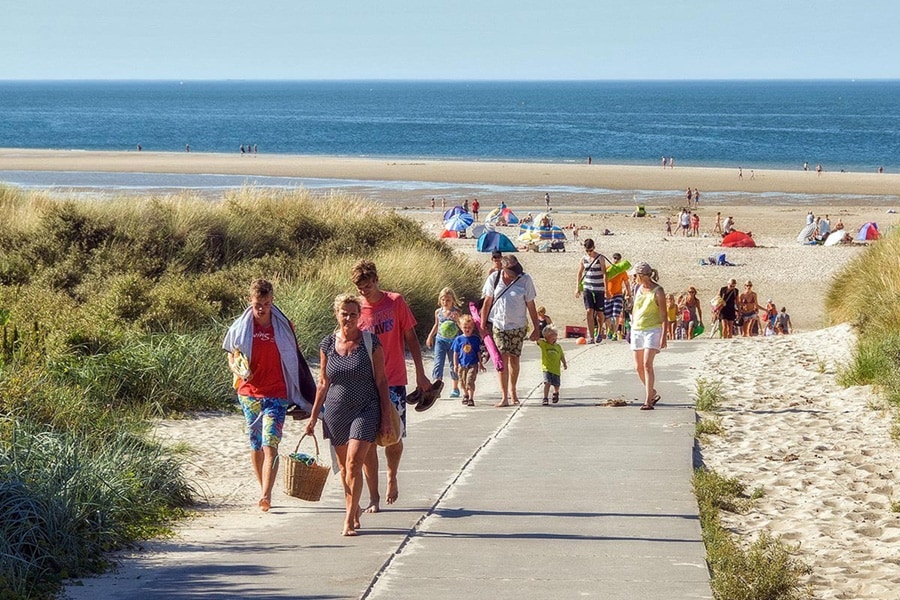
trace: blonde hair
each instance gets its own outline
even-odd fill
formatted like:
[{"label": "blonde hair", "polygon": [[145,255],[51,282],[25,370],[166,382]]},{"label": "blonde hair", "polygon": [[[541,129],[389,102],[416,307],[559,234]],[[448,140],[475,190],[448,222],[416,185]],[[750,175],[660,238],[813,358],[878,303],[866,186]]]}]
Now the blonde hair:
[{"label": "blonde hair", "polygon": [[553,334],[558,336],[558,331],[557,327],[551,324],[544,327],[542,331],[542,334],[545,338],[549,335]]},{"label": "blonde hair", "polygon": [[344,293],[336,296],[334,301],[333,308],[336,315],[345,304],[355,304],[361,313],[361,301],[358,296],[348,293]]},{"label": "blonde hair", "polygon": [[467,323],[472,323],[474,327],[474,320],[471,315],[464,314],[459,317],[459,325],[461,330]]},{"label": "blonde hair", "polygon": [[449,287],[445,287],[440,290],[438,298],[438,303],[440,306],[441,300],[445,297],[451,298],[453,306],[458,306],[459,302],[455,293],[453,289]]},{"label": "blonde hair", "polygon": [[537,309],[537,313],[540,315],[545,315],[546,313],[546,308],[543,306],[539,306]]}]

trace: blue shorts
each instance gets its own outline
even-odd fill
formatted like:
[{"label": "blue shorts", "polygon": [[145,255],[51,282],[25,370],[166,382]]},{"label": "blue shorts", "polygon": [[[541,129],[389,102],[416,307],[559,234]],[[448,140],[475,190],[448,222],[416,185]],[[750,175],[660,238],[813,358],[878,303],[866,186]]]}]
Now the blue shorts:
[{"label": "blue shorts", "polygon": [[543,382],[549,384],[554,387],[558,388],[561,384],[561,379],[560,375],[559,375],[545,371],[543,371]]},{"label": "blue shorts", "polygon": [[609,319],[616,319],[623,313],[624,307],[624,296],[620,294],[606,299],[604,309],[605,317]]},{"label": "blue shorts", "polygon": [[244,414],[249,435],[250,448],[255,451],[261,450],[263,446],[272,447],[277,449],[281,440],[288,403],[287,399],[265,397],[261,398],[238,395],[238,399]]}]

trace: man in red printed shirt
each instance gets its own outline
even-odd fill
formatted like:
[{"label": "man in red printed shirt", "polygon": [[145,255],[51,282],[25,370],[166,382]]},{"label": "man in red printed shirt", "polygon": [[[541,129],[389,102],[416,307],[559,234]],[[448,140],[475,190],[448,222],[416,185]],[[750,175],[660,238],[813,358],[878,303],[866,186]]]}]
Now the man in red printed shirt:
[{"label": "man in red printed shirt", "polygon": [[[384,349],[385,369],[391,400],[400,414],[404,426],[400,442],[384,448],[387,465],[387,504],[394,504],[399,494],[397,476],[403,449],[403,439],[406,435],[406,396],[407,374],[405,357],[407,348],[415,366],[417,388],[426,391],[431,390],[431,384],[424,369],[420,346],[415,330],[416,320],[402,294],[380,290],[378,276],[375,264],[367,259],[355,264],[352,273],[353,282],[362,299],[361,314],[359,324],[360,329],[376,334]],[[378,512],[380,508],[380,496],[378,488],[378,461],[377,446],[373,445],[365,460],[364,471],[370,496],[370,503],[365,512]]]}]

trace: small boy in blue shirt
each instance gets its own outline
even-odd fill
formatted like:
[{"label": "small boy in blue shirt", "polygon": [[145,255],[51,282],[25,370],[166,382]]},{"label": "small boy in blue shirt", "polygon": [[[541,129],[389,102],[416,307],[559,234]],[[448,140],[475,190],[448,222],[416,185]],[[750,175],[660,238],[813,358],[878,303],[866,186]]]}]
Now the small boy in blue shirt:
[{"label": "small boy in blue shirt", "polygon": [[459,319],[459,325],[462,331],[453,341],[451,348],[453,360],[453,367],[458,373],[460,386],[464,392],[462,403],[470,407],[474,405],[475,382],[479,370],[485,370],[483,363],[483,344],[476,330],[474,321],[470,315],[461,315]]}]

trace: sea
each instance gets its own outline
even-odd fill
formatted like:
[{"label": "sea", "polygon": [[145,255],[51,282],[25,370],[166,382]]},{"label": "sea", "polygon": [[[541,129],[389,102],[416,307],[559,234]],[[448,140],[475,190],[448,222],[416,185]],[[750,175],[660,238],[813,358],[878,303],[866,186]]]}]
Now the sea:
[{"label": "sea", "polygon": [[[0,81],[0,148],[107,150],[185,151],[235,153],[253,148],[260,153],[411,159],[488,160],[566,163],[594,162],[600,164],[660,165],[662,157],[671,157],[677,166],[692,166],[794,169],[821,164],[827,171],[900,171],[900,81],[595,81],[591,82],[373,81]],[[208,175],[90,174],[49,175],[4,171],[0,162],[0,181],[30,187],[55,186],[90,187],[226,187],[243,185],[245,178]],[[262,185],[295,185],[297,181],[275,179]],[[327,186],[326,182],[300,182],[308,187]]]}]

